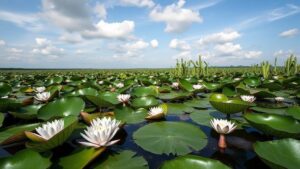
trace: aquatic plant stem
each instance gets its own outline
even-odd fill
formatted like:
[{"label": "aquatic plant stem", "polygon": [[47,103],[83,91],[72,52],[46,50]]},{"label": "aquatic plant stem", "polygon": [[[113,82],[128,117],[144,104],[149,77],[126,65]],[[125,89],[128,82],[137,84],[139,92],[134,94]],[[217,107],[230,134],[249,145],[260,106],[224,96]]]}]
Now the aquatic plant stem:
[{"label": "aquatic plant stem", "polygon": [[224,149],[227,147],[225,135],[224,134],[220,134],[219,140],[218,144],[219,148]]}]

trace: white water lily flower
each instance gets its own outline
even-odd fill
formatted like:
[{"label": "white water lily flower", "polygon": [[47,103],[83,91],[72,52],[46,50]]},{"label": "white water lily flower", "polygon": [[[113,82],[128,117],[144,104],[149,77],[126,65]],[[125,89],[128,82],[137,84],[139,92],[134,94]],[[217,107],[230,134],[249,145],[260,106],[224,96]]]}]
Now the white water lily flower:
[{"label": "white water lily flower", "polygon": [[179,83],[177,82],[173,82],[171,86],[172,88],[176,88],[176,90],[179,86]]},{"label": "white water lily flower", "polygon": [[48,140],[50,139],[58,133],[64,129],[64,122],[61,118],[61,120],[55,120],[51,122],[47,122],[47,123],[42,125],[42,126],[35,129],[38,134],[32,133],[39,137],[45,139],[43,140]]},{"label": "white water lily flower", "polygon": [[120,83],[116,84],[116,87],[119,88],[123,88],[124,86],[124,84],[123,83]]},{"label": "white water lily flower", "polygon": [[100,85],[104,83],[103,81],[99,81],[98,84],[100,84]]},{"label": "white water lily flower", "polygon": [[50,97],[51,96],[50,92],[44,92],[42,93],[37,93],[35,97],[34,98],[39,101],[43,101],[41,102],[47,101]]},{"label": "white water lily flower", "polygon": [[236,81],[240,81],[242,79],[240,78],[235,78],[232,80]]},{"label": "white water lily flower", "polygon": [[242,94],[241,99],[246,102],[253,103],[256,99],[256,97],[255,96],[247,95],[243,95]]},{"label": "white water lily flower", "polygon": [[123,103],[127,103],[129,100],[131,96],[129,95],[131,94],[121,94],[117,96],[118,101]]},{"label": "white water lily flower", "polygon": [[228,134],[235,130],[237,126],[236,127],[235,123],[227,120],[221,119],[215,119],[215,118],[210,121],[210,123],[211,125],[217,133],[222,134]]},{"label": "white water lily flower", "polygon": [[192,89],[198,90],[204,87],[203,86],[203,85],[198,84],[196,85],[191,86],[194,88]]},{"label": "white water lily flower", "polygon": [[283,102],[284,101],[284,97],[276,97],[274,98],[276,102]]},{"label": "white water lily flower", "polygon": [[155,116],[159,114],[162,114],[163,113],[163,109],[160,107],[153,107],[149,109],[151,110],[148,112],[149,117],[150,116]]},{"label": "white water lily flower", "polygon": [[45,91],[47,89],[44,87],[38,87],[34,88],[34,91],[37,93],[41,93]]},{"label": "white water lily flower", "polygon": [[114,144],[118,142],[120,140],[113,140],[112,142],[112,139],[115,135],[119,129],[120,121],[118,121],[109,117],[108,118],[104,117],[105,118],[99,118],[95,119],[91,122],[91,126],[87,128],[84,132],[85,133],[81,133],[82,137],[87,141],[85,142],[78,142],[81,144],[90,147],[98,148],[102,147],[106,147]]}]

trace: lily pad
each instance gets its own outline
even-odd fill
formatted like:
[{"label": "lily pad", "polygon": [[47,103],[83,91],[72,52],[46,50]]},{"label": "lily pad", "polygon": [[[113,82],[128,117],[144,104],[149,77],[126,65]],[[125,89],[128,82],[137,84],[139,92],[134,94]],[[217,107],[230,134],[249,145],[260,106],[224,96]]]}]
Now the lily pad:
[{"label": "lily pad", "polygon": [[193,94],[190,92],[185,92],[181,91],[175,92],[173,91],[169,93],[160,93],[158,97],[162,100],[174,100],[186,98],[190,97]]},{"label": "lily pad", "polygon": [[267,134],[276,136],[281,137],[299,137],[300,135],[300,122],[291,117],[287,116],[280,115],[274,114],[253,113],[252,113],[244,113],[244,118],[254,127],[262,131]]},{"label": "lily pad", "polygon": [[[42,152],[43,151],[49,150],[58,146],[64,143],[72,133],[76,126],[78,121],[77,118],[78,117],[70,116],[64,118],[64,129],[58,133],[48,140],[43,141],[39,142],[35,141],[31,141],[26,143],[26,147]],[[30,138],[29,139],[33,140],[37,140],[36,137],[36,136],[26,132],[26,136]]]},{"label": "lily pad", "polygon": [[244,81],[243,81],[247,86],[252,87],[256,87],[260,85],[261,83],[260,79],[255,77],[253,77],[249,78],[244,79]]},{"label": "lily pad", "polygon": [[134,88],[131,94],[137,97],[152,96],[157,96],[158,93],[158,89],[154,86],[151,86],[147,87],[138,87]]},{"label": "lily pad", "polygon": [[254,145],[254,150],[263,161],[272,168],[275,169],[283,168],[292,169],[298,169],[300,165],[300,152],[298,151],[300,146],[300,141],[293,139],[284,139],[280,140],[261,142],[256,142]]},{"label": "lily pad", "polygon": [[194,109],[194,108],[184,104],[178,103],[167,103],[168,111],[167,113],[169,114],[173,114],[178,115],[186,113],[190,113],[195,110]]},{"label": "lily pad", "polygon": [[294,117],[295,119],[300,120],[300,106],[291,106],[293,107],[289,107],[286,112],[288,112],[286,113]]},{"label": "lily pad", "polygon": [[213,107],[217,110],[223,113],[230,114],[232,114],[242,112],[249,107],[249,105],[248,103],[241,100],[230,100],[223,94],[212,94],[209,99],[210,102]]},{"label": "lily pad", "polygon": [[12,90],[11,86],[5,83],[1,82],[0,83],[0,98],[4,96],[7,96]]},{"label": "lily pad", "polygon": [[153,97],[147,96],[149,97],[145,97],[135,98],[132,102],[132,106],[136,108],[147,108],[155,106],[159,104],[159,101]]},{"label": "lily pad", "polygon": [[175,158],[175,159],[164,162],[164,163],[160,169],[201,169],[229,169],[231,168],[227,166],[219,161],[212,159],[194,155],[184,155],[186,156],[182,156]]},{"label": "lily pad", "polygon": [[72,169],[81,169],[83,168],[89,163],[103,152],[106,148],[95,149],[93,148],[81,148],[79,149],[67,156],[60,158],[59,163],[57,168]]},{"label": "lily pad", "polygon": [[142,127],[137,130],[133,135],[136,144],[140,146],[147,151],[151,152],[155,154],[167,154],[182,155],[187,154],[193,151],[198,151],[205,147],[207,143],[207,137],[201,129],[191,124],[183,122],[155,122]]},{"label": "lily pad", "polygon": [[115,117],[116,119],[126,123],[131,124],[139,123],[144,121],[146,116],[147,116],[148,111],[147,110],[143,108],[138,108],[140,109],[135,110],[129,107],[123,107],[121,108],[115,109]]},{"label": "lily pad", "polygon": [[275,114],[286,115],[286,109],[284,108],[275,109],[273,108],[257,107],[251,107],[252,110],[259,112],[266,113]]},{"label": "lily pad", "polygon": [[190,116],[190,117],[195,123],[206,126],[211,127],[210,122],[210,120],[214,118],[210,113],[216,111],[214,110],[199,110],[195,112],[193,112]]},{"label": "lily pad", "polygon": [[71,116],[78,116],[83,109],[84,109],[85,105],[84,101],[80,98],[78,97],[66,97],[59,99],[49,103],[40,108],[38,112],[38,117],[39,119],[48,120],[52,118],[62,117]]},{"label": "lily pad", "polygon": [[24,131],[29,131],[33,130],[40,125],[38,124],[40,123],[36,123],[32,124],[29,124],[17,126],[11,127],[4,129],[0,132],[0,144],[10,144],[10,143],[18,141],[24,139],[25,137]]},{"label": "lily pad", "polygon": [[189,92],[193,92],[194,90],[192,84],[188,82],[188,81],[184,79],[180,79],[179,82],[179,84],[181,87],[182,88]]},{"label": "lily pad", "polygon": [[31,105],[24,107],[20,108],[19,110],[14,112],[10,112],[13,116],[17,118],[30,120],[31,119],[35,119],[37,117],[37,113],[39,109],[43,106],[43,104],[39,104],[37,105]]},{"label": "lily pad", "polygon": [[211,107],[210,103],[209,103],[208,99],[200,98],[201,99],[196,99],[190,100],[184,103],[185,105],[197,108],[207,108]]},{"label": "lily pad", "polygon": [[125,150],[115,155],[110,155],[106,160],[102,162],[97,166],[96,165],[95,169],[136,169],[148,169],[148,164],[146,160],[144,158],[140,156],[136,156],[136,153],[132,151],[126,150]]},{"label": "lily pad", "polygon": [[9,157],[1,158],[0,161],[0,168],[3,169],[33,169],[31,168],[38,169],[45,169],[50,167],[51,165],[50,156],[46,157],[43,156],[39,154],[39,153],[32,150],[26,149],[25,149],[18,152],[14,155]]},{"label": "lily pad", "polygon": [[0,112],[0,127],[2,127],[3,122],[5,118],[5,115],[4,114]]}]

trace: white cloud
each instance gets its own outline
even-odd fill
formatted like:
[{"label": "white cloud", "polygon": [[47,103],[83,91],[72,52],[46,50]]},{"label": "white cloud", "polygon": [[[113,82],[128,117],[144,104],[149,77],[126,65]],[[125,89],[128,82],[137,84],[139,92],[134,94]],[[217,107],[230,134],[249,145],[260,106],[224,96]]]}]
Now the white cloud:
[{"label": "white cloud", "polygon": [[299,13],[300,13],[300,6],[299,6],[292,4],[287,4],[278,8],[274,8],[274,9],[263,12],[259,15],[247,19],[236,25],[236,29],[240,29],[238,30],[245,29],[251,27],[256,26],[260,24],[264,24],[270,22],[272,22],[287,18],[287,17],[295,15]]},{"label": "white cloud", "polygon": [[149,8],[154,6],[156,4],[151,0],[120,0],[121,4],[123,5],[130,6],[145,7],[149,7]]},{"label": "white cloud", "polygon": [[20,27],[25,29],[29,31],[39,31],[43,30],[44,27],[39,16],[36,14],[31,14],[19,13],[4,11],[0,11],[0,20],[1,20],[13,23]]},{"label": "white cloud", "polygon": [[286,57],[291,56],[289,55],[296,53],[292,50],[283,50],[281,49],[279,50],[273,53],[275,54],[272,54],[276,57]]},{"label": "white cloud", "polygon": [[220,57],[224,57],[241,58],[245,58],[250,59],[257,58],[262,55],[262,52],[260,51],[251,51],[243,50],[240,44],[235,44],[231,42],[229,42],[227,43],[221,44],[217,44],[214,48],[215,56]]},{"label": "white cloud", "polygon": [[6,44],[7,43],[3,40],[0,40],[0,46],[5,46]]},{"label": "white cloud", "polygon": [[87,29],[92,29],[93,27],[90,15],[91,14],[91,10],[89,8],[87,4],[88,0],[43,0],[42,2],[43,12],[43,16],[53,23],[57,26],[71,32],[76,31],[81,31]]},{"label": "white cloud", "polygon": [[224,43],[232,41],[240,37],[241,36],[239,32],[238,32],[234,30],[228,29],[224,31],[212,34],[206,36],[200,39],[198,42],[200,45],[204,45],[212,43]]},{"label": "white cloud", "polygon": [[112,57],[117,58],[121,58],[123,59],[137,57],[141,57],[143,56],[142,51],[149,47],[149,43],[146,42],[142,40],[137,40],[139,41],[132,42],[128,42],[124,44],[120,45],[117,46],[112,49],[117,53]]},{"label": "white cloud", "polygon": [[35,40],[37,45],[41,47],[43,47],[50,44],[51,42],[45,38],[36,38]]},{"label": "white cloud", "polygon": [[15,54],[19,54],[23,52],[23,50],[21,49],[14,48],[11,48],[7,49],[7,51],[12,53]]},{"label": "white cloud", "polygon": [[135,26],[135,23],[132,21],[125,20],[121,22],[117,22],[109,23],[102,20],[96,24],[96,30],[87,30],[82,33],[82,36],[86,38],[117,38],[119,39],[128,38],[133,31]]},{"label": "white cloud", "polygon": [[174,49],[181,50],[190,50],[191,48],[191,47],[186,41],[177,39],[172,39],[169,44],[169,47]]},{"label": "white cloud", "polygon": [[82,54],[86,53],[82,50],[78,49],[75,51],[76,52],[74,53],[80,55],[78,54]]},{"label": "white cloud", "polygon": [[241,44],[235,44],[228,42],[229,43],[222,44],[218,44],[213,48],[218,52],[219,52],[225,55],[230,54],[232,54],[241,50],[242,49],[240,45]]},{"label": "white cloud", "polygon": [[107,13],[105,6],[102,4],[97,3],[94,9],[94,11],[96,14],[98,18],[102,19],[106,19]]},{"label": "white cloud", "polygon": [[158,40],[154,39],[150,41],[150,43],[151,47],[156,48],[157,48],[159,44]]},{"label": "white cloud", "polygon": [[82,42],[83,40],[80,34],[76,33],[64,33],[63,35],[59,37],[59,40],[69,43],[73,44]]},{"label": "white cloud", "polygon": [[291,4],[286,4],[285,6],[278,8],[274,9],[267,14],[267,17],[268,21],[275,21],[281,19],[282,19],[289,16],[294,15],[300,12],[300,6],[295,5]]},{"label": "white cloud", "polygon": [[59,48],[53,45],[51,41],[45,38],[37,38],[35,39],[36,41],[37,47],[32,50],[32,53],[35,54],[48,55],[46,56],[56,57],[63,54],[64,53],[64,49],[63,48]]},{"label": "white cloud", "polygon": [[175,49],[179,52],[171,58],[175,59],[181,59],[179,58],[187,59],[191,59],[192,51],[191,47],[186,41],[177,39],[172,39],[169,44],[169,47],[173,49]]},{"label": "white cloud", "polygon": [[183,7],[185,3],[185,0],[179,0],[177,4],[172,4],[168,6],[166,6],[163,10],[161,6],[157,6],[151,11],[149,15],[152,20],[158,22],[165,22],[166,24],[165,32],[182,32],[186,30],[192,23],[197,22],[201,22],[203,21],[199,13],[190,9],[184,8]]},{"label": "white cloud", "polygon": [[279,36],[284,37],[294,37],[299,34],[299,29],[295,28],[291,29],[284,31],[279,34]]},{"label": "white cloud", "polygon": [[243,53],[245,57],[249,59],[253,58],[257,58],[261,56],[262,55],[262,51],[244,51],[244,53]]},{"label": "white cloud", "polygon": [[191,54],[192,56],[191,51],[182,51],[172,57],[174,59],[181,59],[181,58],[186,60],[190,60],[192,58]]}]

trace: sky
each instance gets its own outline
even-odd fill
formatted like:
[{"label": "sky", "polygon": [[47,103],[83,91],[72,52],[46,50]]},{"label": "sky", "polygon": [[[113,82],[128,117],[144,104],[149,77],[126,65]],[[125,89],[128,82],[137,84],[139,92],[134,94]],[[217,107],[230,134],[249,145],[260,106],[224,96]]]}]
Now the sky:
[{"label": "sky", "polygon": [[60,0],[0,0],[0,68],[167,68],[174,67],[177,59],[197,59],[199,55],[212,66],[251,65],[259,63],[266,60],[272,63],[277,56],[279,64],[283,64],[284,60],[291,54],[300,55],[300,0],[184,0]]}]

